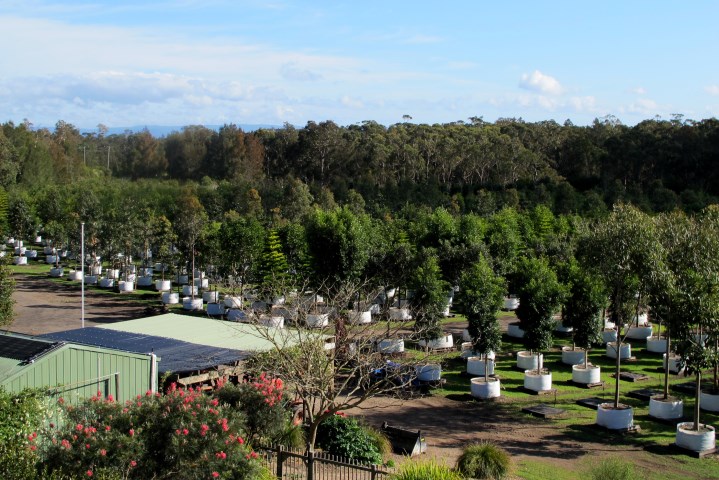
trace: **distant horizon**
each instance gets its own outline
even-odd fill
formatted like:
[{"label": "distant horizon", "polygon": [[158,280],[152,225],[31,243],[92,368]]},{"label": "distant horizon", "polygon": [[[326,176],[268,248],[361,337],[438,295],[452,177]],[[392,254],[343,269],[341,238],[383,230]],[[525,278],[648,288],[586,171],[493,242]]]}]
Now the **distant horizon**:
[{"label": "distant horizon", "polygon": [[416,124],[446,124],[478,116],[491,123],[501,118],[521,118],[528,122],[552,121],[586,125],[610,115],[629,126],[657,116],[670,120],[675,113],[694,120],[719,117],[719,63],[713,60],[719,39],[719,2],[707,0],[688,2],[625,2],[616,0],[594,3],[555,0],[551,2],[480,2],[461,0],[447,4],[401,0],[387,2],[214,0],[209,2],[167,0],[162,2],[71,0],[29,0],[25,2],[0,2],[0,29],[7,47],[0,58],[0,113],[17,124],[26,118],[35,125],[54,125],[59,119],[86,129],[101,123],[116,129],[126,125],[221,125],[227,123],[261,125],[299,125],[330,120],[343,127],[369,120],[386,126],[401,123],[407,115]]}]

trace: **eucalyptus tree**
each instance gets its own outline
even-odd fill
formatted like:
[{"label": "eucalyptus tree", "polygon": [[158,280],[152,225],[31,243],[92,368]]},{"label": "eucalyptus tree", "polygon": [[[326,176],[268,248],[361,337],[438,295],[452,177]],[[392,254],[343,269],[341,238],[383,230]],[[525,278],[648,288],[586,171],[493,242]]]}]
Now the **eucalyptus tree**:
[{"label": "eucalyptus tree", "polygon": [[565,288],[558,280],[556,274],[546,259],[522,257],[517,263],[517,269],[515,275],[516,286],[519,298],[519,305],[515,313],[520,321],[520,327],[525,332],[524,337],[526,346],[532,351],[537,352],[538,362],[538,372],[542,371],[542,365],[540,351],[546,350],[552,346],[555,322],[552,317],[559,309],[566,293]]},{"label": "eucalyptus tree", "polygon": [[580,248],[584,264],[593,269],[604,281],[609,295],[609,306],[610,317],[617,329],[614,408],[619,408],[619,393],[621,366],[620,347],[629,329],[622,334],[621,330],[623,325],[632,323],[632,316],[638,316],[640,307],[662,267],[662,248],[654,224],[649,217],[635,207],[623,204],[617,204],[608,218],[588,230]]},{"label": "eucalyptus tree", "polygon": [[716,349],[710,346],[716,344],[719,333],[719,270],[719,210],[712,206],[699,216],[696,221],[689,224],[690,232],[686,237],[687,241],[682,247],[684,267],[677,280],[679,295],[677,312],[678,320],[674,322],[679,342],[677,349],[686,366],[687,374],[695,374],[696,392],[693,429],[697,432],[700,428],[701,389],[702,371],[716,366]]},{"label": "eucalyptus tree", "polygon": [[604,285],[601,279],[574,261],[568,265],[568,292],[563,305],[563,325],[572,328],[572,338],[573,344],[585,350],[584,361],[584,367],[587,368],[588,364],[589,351],[592,345],[602,340],[601,333],[603,328],[604,312],[607,297]]},{"label": "eucalyptus tree", "polygon": [[497,317],[497,313],[501,307],[506,290],[506,284],[502,277],[494,273],[489,263],[483,256],[473,264],[463,273],[459,284],[460,288],[458,301],[461,310],[467,317],[469,334],[472,340],[472,350],[484,356],[485,366],[485,381],[488,381],[489,370],[487,366],[489,353],[500,350],[502,341],[500,328]]},{"label": "eucalyptus tree", "polygon": [[257,269],[262,254],[265,238],[265,229],[257,219],[252,217],[242,217],[238,215],[227,214],[219,230],[219,236],[223,251],[221,263],[230,283],[232,290],[239,286],[240,291],[253,275],[253,269]]},{"label": "eucalyptus tree", "polygon": [[412,296],[408,301],[414,324],[415,333],[429,345],[429,340],[434,340],[441,337],[442,333],[440,322],[444,315],[443,314],[447,300],[447,293],[449,286],[442,278],[437,255],[430,249],[424,249],[419,252],[413,269],[408,280],[408,285],[412,292]]},{"label": "eucalyptus tree", "polygon": [[177,237],[170,221],[166,216],[162,215],[154,216],[151,224],[150,239],[150,245],[153,252],[153,256],[161,265],[161,277],[164,282],[165,278],[165,273],[168,269],[168,265],[172,262],[174,251],[174,247],[177,241]]},{"label": "eucalyptus tree", "polygon": [[207,213],[197,197],[189,191],[187,189],[178,200],[178,211],[174,224],[179,242],[185,254],[190,256],[191,260],[191,297],[194,301],[195,268],[196,247],[208,221]]}]

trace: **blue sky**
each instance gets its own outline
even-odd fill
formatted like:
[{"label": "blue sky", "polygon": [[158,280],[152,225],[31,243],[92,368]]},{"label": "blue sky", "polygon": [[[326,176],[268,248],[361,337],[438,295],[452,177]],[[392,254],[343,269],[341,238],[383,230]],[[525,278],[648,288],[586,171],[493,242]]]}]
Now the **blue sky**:
[{"label": "blue sky", "polygon": [[528,121],[555,120],[586,124],[610,114],[629,125],[658,115],[666,119],[677,113],[696,120],[719,116],[719,1],[685,1],[476,1],[261,1],[257,0],[71,1],[0,0],[0,29],[3,46],[0,56],[0,121],[29,119],[34,125],[51,126],[61,119],[83,128],[106,126],[217,124],[304,124],[308,121],[332,120],[343,126],[371,119],[387,125],[402,122],[405,114],[417,123],[445,123],[477,116],[491,122],[501,117],[521,117]]}]

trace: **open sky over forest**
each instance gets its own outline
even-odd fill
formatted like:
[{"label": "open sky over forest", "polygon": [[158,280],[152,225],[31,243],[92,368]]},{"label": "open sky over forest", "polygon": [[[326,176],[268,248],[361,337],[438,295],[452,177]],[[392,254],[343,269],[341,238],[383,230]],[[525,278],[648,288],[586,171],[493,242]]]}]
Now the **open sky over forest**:
[{"label": "open sky over forest", "polygon": [[674,114],[697,120],[719,115],[719,27],[719,2],[708,0],[685,2],[654,0],[586,2],[568,1],[372,1],[146,0],[108,1],[0,0],[0,29],[3,45],[0,61],[0,121],[29,121],[38,126],[51,126],[60,119],[86,129],[101,123],[111,127],[143,125],[236,124],[304,125],[308,121],[332,120],[343,126],[371,119],[387,125],[407,120],[420,123],[446,123],[480,116],[489,122],[504,117],[586,124],[611,114],[627,125],[658,116],[668,120]]}]

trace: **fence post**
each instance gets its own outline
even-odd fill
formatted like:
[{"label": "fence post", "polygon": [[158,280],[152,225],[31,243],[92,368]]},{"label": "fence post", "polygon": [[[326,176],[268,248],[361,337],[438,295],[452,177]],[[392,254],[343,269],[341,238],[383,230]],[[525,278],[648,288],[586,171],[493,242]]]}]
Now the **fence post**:
[{"label": "fence post", "polygon": [[277,460],[277,467],[276,472],[278,479],[282,479],[283,475],[283,461],[284,463],[283,446],[279,444],[276,448]]},{"label": "fence post", "polygon": [[315,453],[314,451],[310,451],[308,450],[306,454],[307,460],[307,480],[314,480],[314,465]]},{"label": "fence post", "polygon": [[374,464],[372,464],[371,467],[371,480],[376,480],[377,476],[377,466]]}]

